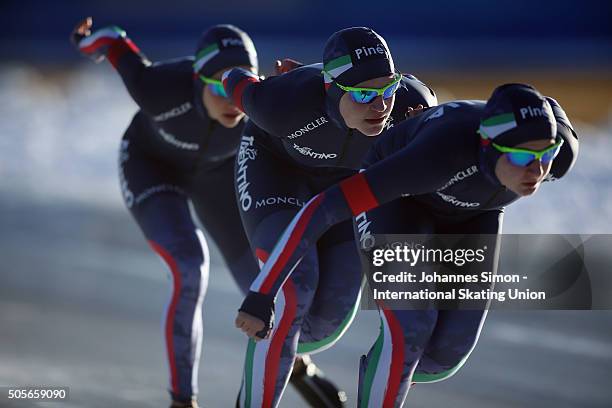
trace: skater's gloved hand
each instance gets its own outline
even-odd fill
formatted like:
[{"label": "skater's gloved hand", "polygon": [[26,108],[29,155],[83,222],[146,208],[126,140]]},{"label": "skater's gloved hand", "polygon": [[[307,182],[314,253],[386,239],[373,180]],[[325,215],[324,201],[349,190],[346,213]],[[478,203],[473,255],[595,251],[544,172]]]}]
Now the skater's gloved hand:
[{"label": "skater's gloved hand", "polygon": [[290,71],[296,68],[303,66],[304,64],[295,60],[288,58],[283,58],[285,59],[275,61],[275,73],[276,75],[280,75]]},{"label": "skater's gloved hand", "polygon": [[425,107],[421,104],[420,104],[416,107],[410,107],[408,108],[406,113],[405,114],[406,118],[410,118],[418,115],[428,109],[429,109],[429,107]]},{"label": "skater's gloved hand", "polygon": [[271,295],[267,295],[255,292],[249,291],[240,308],[235,321],[235,326],[240,329],[256,341],[269,338],[274,320],[274,299]]},{"label": "skater's gloved hand", "polygon": [[70,35],[70,40],[80,53],[98,63],[102,61],[105,57],[109,47],[116,38],[126,38],[126,32],[115,26],[106,27],[92,33],[91,29],[93,22],[92,17],[87,17],[74,27]]}]

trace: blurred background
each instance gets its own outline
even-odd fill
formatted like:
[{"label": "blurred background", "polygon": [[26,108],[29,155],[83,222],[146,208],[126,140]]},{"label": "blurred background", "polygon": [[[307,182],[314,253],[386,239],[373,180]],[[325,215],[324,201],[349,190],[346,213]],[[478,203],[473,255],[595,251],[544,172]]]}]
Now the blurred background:
[{"label": "blurred background", "polygon": [[[3,0],[0,9],[0,221],[0,385],[65,385],[72,388],[67,407],[157,407],[166,405],[166,367],[160,320],[171,287],[167,272],[149,248],[122,204],[117,179],[117,152],[121,136],[137,108],[108,63],[96,65],[78,55],[67,40],[70,31],[84,16],[94,16],[94,28],[110,24],[120,25],[152,61],[192,54],[199,35],[209,24],[232,23],[249,32],[258,50],[263,74],[271,74],[274,58],[291,57],[308,63],[319,61],[326,38],[336,30],[353,25],[370,26],[386,38],[400,70],[413,74],[436,90],[441,102],[454,99],[486,99],[496,84],[514,81],[528,82],[563,105],[582,140],[577,165],[561,182],[545,185],[536,196],[520,201],[506,210],[505,233],[554,233],[607,234],[612,232],[612,79],[612,3],[602,0],[562,1],[486,0],[420,2],[355,0],[351,2],[293,0],[233,1],[65,1]],[[465,367],[453,378],[436,384],[416,386],[410,393],[406,407],[606,407],[612,406],[612,314],[608,311],[509,312],[491,311],[478,345]],[[246,339],[231,326],[241,298],[217,252],[213,248],[210,285],[204,308],[205,341],[200,373],[200,401],[206,407],[232,407],[240,381]],[[355,406],[358,359],[371,346],[378,332],[377,314],[364,310],[344,338],[334,348],[315,357],[327,374],[348,392],[350,406]],[[303,407],[302,402],[290,388],[280,407]]]}]

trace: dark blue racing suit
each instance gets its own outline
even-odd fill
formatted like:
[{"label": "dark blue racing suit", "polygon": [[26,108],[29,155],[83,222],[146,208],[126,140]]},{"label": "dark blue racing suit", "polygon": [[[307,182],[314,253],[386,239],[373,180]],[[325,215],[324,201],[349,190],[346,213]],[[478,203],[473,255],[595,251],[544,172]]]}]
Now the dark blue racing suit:
[{"label": "dark blue racing suit", "polygon": [[[267,322],[271,314],[273,298],[285,280],[291,280],[296,265],[315,248],[320,238],[335,225],[357,216],[356,222],[368,225],[369,233],[388,233],[493,234],[496,254],[491,257],[493,264],[498,250],[497,236],[501,231],[504,207],[518,199],[517,195],[500,184],[484,161],[477,130],[485,103],[481,101],[457,101],[441,105],[394,127],[381,136],[372,147],[364,163],[365,170],[314,196],[292,221],[271,253],[243,306],[247,312]],[[403,404],[411,381],[432,382],[447,378],[460,368],[475,345],[486,314],[485,310],[392,310],[382,307],[380,336],[370,351],[361,361],[359,407],[398,407]],[[547,181],[557,180],[568,172],[577,158],[578,140],[566,115],[557,103],[549,98],[557,123],[557,135],[565,140],[560,152],[553,162]]]},{"label": "dark blue racing suit", "polygon": [[106,57],[113,64],[139,109],[122,138],[119,159],[119,175],[124,201],[152,247],[163,259],[170,269],[173,287],[165,318],[164,330],[170,371],[170,390],[174,400],[189,401],[197,392],[197,377],[202,339],[202,304],[208,283],[209,259],[207,244],[203,234],[190,215],[190,202],[199,221],[219,248],[232,274],[242,290],[246,291],[258,270],[242,226],[236,203],[233,184],[234,160],[243,124],[229,130],[207,116],[202,100],[202,88],[193,76],[193,57],[188,57],[152,64],[145,59],[134,44],[127,38],[101,38],[92,45],[108,46]]},{"label": "dark blue racing suit", "polygon": [[[355,173],[369,148],[376,138],[367,136],[346,126],[339,112],[338,102],[326,96],[320,63],[299,68],[283,75],[261,81],[246,70],[234,69],[224,79],[227,94],[251,118],[242,135],[236,166],[235,184],[241,216],[253,250],[262,265],[293,217],[309,199],[326,188]],[[362,279],[351,219],[332,228],[313,245],[280,291],[276,309],[277,325],[269,340],[249,342],[240,402],[245,407],[275,407],[283,392],[296,353],[314,353],[331,347],[348,328],[356,312]],[[433,91],[412,76],[405,76],[395,98],[395,104],[386,126],[387,130],[403,120],[409,107],[436,105],[437,100]],[[283,282],[278,282],[277,291]]]}]

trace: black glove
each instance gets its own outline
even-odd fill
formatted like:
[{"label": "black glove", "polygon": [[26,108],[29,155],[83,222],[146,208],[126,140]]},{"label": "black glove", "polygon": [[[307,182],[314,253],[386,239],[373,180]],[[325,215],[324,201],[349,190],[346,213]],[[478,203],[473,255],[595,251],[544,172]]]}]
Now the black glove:
[{"label": "black glove", "polygon": [[249,291],[248,295],[245,298],[239,310],[252,316],[261,319],[264,323],[264,327],[261,331],[256,333],[256,336],[263,339],[273,327],[274,319],[274,296],[262,294],[257,292]]}]

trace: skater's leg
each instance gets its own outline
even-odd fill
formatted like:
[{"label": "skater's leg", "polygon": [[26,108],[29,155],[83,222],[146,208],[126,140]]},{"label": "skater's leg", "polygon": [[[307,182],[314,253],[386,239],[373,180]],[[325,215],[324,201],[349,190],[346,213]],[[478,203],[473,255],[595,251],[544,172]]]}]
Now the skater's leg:
[{"label": "skater's leg", "polygon": [[202,323],[201,308],[207,285],[209,264],[208,249],[202,232],[198,230],[191,219],[187,198],[173,169],[164,166],[147,156],[132,140],[133,132],[137,131],[137,127],[131,125],[121,143],[119,175],[124,201],[153,249],[162,257],[169,269],[172,283],[172,292],[164,319],[164,334],[170,371],[170,392],[174,400],[189,402],[197,393],[197,377],[202,338]]}]

